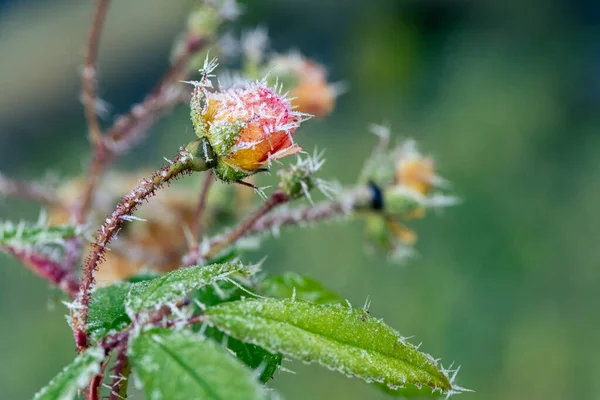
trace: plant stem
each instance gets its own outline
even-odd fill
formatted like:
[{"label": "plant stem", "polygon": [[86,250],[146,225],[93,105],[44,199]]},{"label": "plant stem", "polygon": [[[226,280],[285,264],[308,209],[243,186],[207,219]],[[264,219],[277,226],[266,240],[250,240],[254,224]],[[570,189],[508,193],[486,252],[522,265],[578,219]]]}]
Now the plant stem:
[{"label": "plant stem", "polygon": [[193,217],[190,229],[193,236],[195,247],[197,244],[199,239],[202,235],[203,225],[201,220],[203,216],[206,206],[208,195],[213,184],[215,180],[214,176],[214,172],[211,170],[206,173],[206,176],[201,189],[199,198]]},{"label": "plant stem", "polygon": [[17,249],[9,246],[0,246],[3,251],[11,254],[36,274],[50,282],[57,287],[63,290],[73,298],[77,295],[79,288],[79,279],[75,273],[71,270],[67,269],[57,262],[43,254],[37,253],[32,250]]},{"label": "plant stem", "polygon": [[[108,360],[104,360],[101,364],[100,372],[92,377],[88,385],[87,392],[85,396],[86,400],[99,400],[99,390],[101,385],[104,378],[104,372],[108,362]],[[109,354],[105,353],[105,357]]]},{"label": "plant stem", "polygon": [[226,247],[236,242],[240,238],[248,233],[259,219],[267,214],[272,210],[278,206],[285,203],[290,200],[289,196],[277,189],[266,202],[257,210],[230,232],[223,236],[214,238],[210,243],[210,247],[204,258],[209,259],[213,257]]},{"label": "plant stem", "polygon": [[166,166],[152,174],[150,178],[142,180],[142,183],[129,194],[125,196],[115,210],[106,220],[99,230],[91,250],[82,267],[83,276],[76,302],[71,312],[73,329],[76,345],[80,353],[88,346],[87,335],[87,326],[88,308],[92,289],[95,283],[94,274],[103,260],[108,245],[116,236],[123,225],[131,216],[140,204],[151,197],[167,183],[184,174],[190,174],[194,171],[204,171],[213,167],[215,160],[214,155],[194,151],[192,155],[186,148],[181,148],[179,154]]},{"label": "plant stem", "polygon": [[96,60],[98,51],[100,35],[102,31],[110,0],[97,0],[96,5],[87,39],[86,53],[84,63],[82,78],[84,111],[88,125],[90,141],[97,146],[102,140],[102,134],[97,115],[96,74]]},{"label": "plant stem", "polygon": [[276,213],[263,216],[255,222],[251,229],[246,231],[246,235],[258,235],[275,230],[285,226],[291,226],[332,219],[347,216],[356,211],[373,209],[373,203],[374,193],[371,186],[359,186],[344,194],[339,200],[323,202],[312,206],[299,207],[295,209],[290,209],[284,210],[280,213]]},{"label": "plant stem", "polygon": [[113,379],[110,386],[111,390],[108,400],[121,400],[127,398],[128,381],[131,370],[126,352],[127,350],[126,342],[122,342],[117,349],[116,361],[112,370],[113,374]]},{"label": "plant stem", "polygon": [[183,51],[158,81],[142,102],[132,106],[128,113],[118,118],[114,124],[109,128],[105,137],[102,141],[96,143],[93,156],[88,169],[85,186],[82,193],[81,198],[75,210],[76,221],[82,223],[91,205],[94,192],[104,172],[117,155],[127,152],[143,135],[153,124],[160,115],[170,108],[188,98],[185,92],[179,87],[179,81],[185,78],[188,72],[188,64],[190,59],[205,46],[208,40],[189,33]]},{"label": "plant stem", "polygon": [[52,207],[67,209],[67,208],[59,199],[55,191],[48,187],[39,183],[33,182],[28,182],[9,178],[0,173],[0,195],[7,195],[14,196]]}]

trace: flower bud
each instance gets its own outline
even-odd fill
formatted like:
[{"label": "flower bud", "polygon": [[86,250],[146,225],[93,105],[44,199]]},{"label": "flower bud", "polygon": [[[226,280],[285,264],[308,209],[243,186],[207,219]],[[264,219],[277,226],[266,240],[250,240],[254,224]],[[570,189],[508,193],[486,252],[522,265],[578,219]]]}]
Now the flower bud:
[{"label": "flower bud", "polygon": [[[290,100],[271,89],[262,81],[242,87],[237,87],[221,91],[214,92],[195,90],[192,100],[192,117],[197,135],[208,139],[217,157],[216,173],[223,181],[235,181],[257,172],[271,160],[299,152],[301,148],[293,142],[292,135],[300,124],[304,115],[291,109]],[[198,107],[202,99],[204,106]]]},{"label": "flower bud", "polygon": [[272,75],[280,78],[285,88],[290,91],[290,95],[292,99],[292,103],[299,111],[321,117],[323,117],[331,113],[335,104],[336,93],[333,86],[329,85],[326,78],[326,71],[324,67],[313,61],[307,59],[296,53],[292,54],[273,58],[269,69]]},{"label": "flower bud", "polygon": [[413,154],[413,157],[398,160],[395,172],[395,182],[412,189],[423,195],[427,195],[436,185],[439,180],[435,173],[435,167],[432,159],[428,157],[424,157],[417,153],[418,154]]}]

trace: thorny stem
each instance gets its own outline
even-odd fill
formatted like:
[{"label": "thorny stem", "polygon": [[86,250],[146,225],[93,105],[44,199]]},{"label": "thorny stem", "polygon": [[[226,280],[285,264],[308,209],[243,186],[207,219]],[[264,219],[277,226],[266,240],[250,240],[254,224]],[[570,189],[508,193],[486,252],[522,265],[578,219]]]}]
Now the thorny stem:
[{"label": "thorny stem", "polygon": [[[100,344],[104,351],[105,357],[109,355],[111,351],[117,349],[117,357],[115,365],[113,369],[113,378],[109,400],[123,399],[127,397],[128,380],[130,372],[130,368],[126,353],[128,339],[135,324],[130,324],[128,328],[103,338]],[[165,328],[170,328],[174,326],[188,326],[204,322],[204,316],[200,314],[188,318],[176,320],[164,320],[165,314],[162,309],[147,320],[146,324],[153,325]],[[103,361],[100,373],[92,377],[88,385],[86,400],[98,400],[98,389],[102,382],[107,361]]]},{"label": "thorny stem", "polygon": [[192,56],[203,48],[207,41],[206,39],[189,33],[184,49],[171,66],[162,76],[142,102],[132,106],[128,113],[120,117],[116,121],[108,130],[106,136],[103,140],[96,143],[94,154],[87,172],[86,183],[80,200],[75,211],[76,220],[81,224],[91,205],[94,191],[101,177],[108,166],[118,154],[126,153],[130,148],[153,124],[160,114],[177,104],[189,98],[178,86],[179,81],[185,77],[188,71],[188,63]]},{"label": "thorny stem", "polygon": [[90,381],[90,382],[87,389],[86,400],[99,400],[99,387],[101,383],[103,378],[103,374],[97,374],[99,375],[94,375]]},{"label": "thorny stem", "polygon": [[105,142],[99,142],[94,149],[94,154],[89,167],[87,175],[85,180],[85,184],[82,195],[75,207],[74,214],[75,220],[78,224],[82,224],[88,211],[92,204],[94,190],[98,183],[99,179],[108,163],[110,156],[104,143]]},{"label": "thorny stem", "polygon": [[[191,143],[187,148],[181,148],[179,153],[170,164],[152,174],[150,178],[142,180],[140,185],[133,190],[130,194],[126,195],[98,231],[95,241],[91,246],[91,250],[82,267],[83,276],[76,301],[71,311],[73,331],[77,348],[81,352],[88,346],[87,334],[87,328],[88,308],[92,289],[95,283],[94,273],[102,262],[109,243],[115,238],[125,221],[130,220],[132,214],[140,204],[151,197],[167,183],[184,174],[190,174],[194,171],[203,171],[214,167],[215,157],[209,145],[201,141]],[[208,149],[205,155],[199,149]]]},{"label": "thorny stem", "polygon": [[360,186],[342,196],[339,200],[322,202],[313,206],[300,207],[293,209],[283,210],[282,212],[265,215],[258,219],[250,229],[246,231],[246,235],[258,235],[275,230],[285,226],[301,225],[307,223],[332,219],[349,215],[356,211],[373,209],[373,202],[374,194],[372,186]]},{"label": "thorny stem", "polygon": [[214,172],[212,170],[207,172],[201,189],[199,198],[193,217],[190,229],[192,234],[193,242],[196,246],[199,239],[202,235],[203,226],[201,220],[203,216],[206,205],[207,200],[210,189],[215,180],[214,176]]},{"label": "thorny stem", "polygon": [[215,237],[210,240],[208,252],[202,254],[196,249],[191,249],[183,258],[184,265],[191,266],[213,257],[227,246],[232,244],[243,236],[258,235],[278,229],[284,226],[300,225],[306,223],[331,219],[349,215],[353,212],[364,210],[380,209],[373,204],[377,196],[375,187],[371,185],[360,185],[346,192],[339,200],[325,202],[312,206],[303,207],[272,214],[267,214],[278,205],[288,202],[289,198],[278,191],[258,210],[235,229],[228,234]]},{"label": "thorny stem", "polygon": [[224,236],[214,238],[210,243],[210,247],[204,258],[209,259],[213,257],[226,247],[234,243],[252,229],[255,224],[259,219],[267,214],[276,207],[287,202],[291,199],[280,190],[276,190],[266,202],[257,210],[230,232]]},{"label": "thorny stem", "polygon": [[[92,377],[88,385],[86,396],[86,400],[99,400],[99,389],[104,377],[104,372],[108,362],[108,360],[102,362],[100,372]],[[107,354],[109,353],[104,353]]]},{"label": "thorny stem", "polygon": [[0,173],[0,195],[6,195],[15,196],[52,207],[57,207],[62,209],[66,209],[66,207],[60,200],[55,192],[50,188],[37,182],[29,182],[8,178]]},{"label": "thorny stem", "polygon": [[117,349],[116,361],[112,370],[112,377],[113,379],[110,386],[110,392],[108,400],[121,400],[126,398],[127,396],[128,381],[131,369],[129,363],[126,352],[127,350],[126,342],[122,342]]},{"label": "thorny stem", "polygon": [[[127,328],[112,335],[106,337],[101,341],[100,345],[104,350],[106,355],[109,353],[123,343],[127,343],[130,333],[134,326],[132,324]],[[148,321],[148,325],[152,325],[164,328],[170,328],[174,326],[184,325],[185,326],[202,323],[204,320],[202,313],[188,318],[175,320],[164,320],[163,316],[160,318],[152,318]]]},{"label": "thorny stem", "polygon": [[79,289],[79,279],[73,271],[66,268],[57,262],[42,254],[37,253],[32,250],[15,249],[9,246],[0,246],[2,250],[11,254],[23,264],[29,267],[33,272],[69,294],[71,298],[75,297]]},{"label": "thorny stem", "polygon": [[83,100],[86,119],[88,124],[90,141],[97,146],[102,140],[102,133],[97,114],[96,75],[96,61],[98,50],[100,37],[110,2],[110,0],[97,0],[91,26],[88,34],[83,74],[82,73]]}]

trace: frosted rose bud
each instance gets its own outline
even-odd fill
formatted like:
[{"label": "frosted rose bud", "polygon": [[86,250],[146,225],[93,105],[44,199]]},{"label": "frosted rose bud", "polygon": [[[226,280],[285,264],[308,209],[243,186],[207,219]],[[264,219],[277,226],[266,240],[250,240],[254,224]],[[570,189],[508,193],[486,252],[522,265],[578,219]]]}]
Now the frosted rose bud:
[{"label": "frosted rose bud", "polygon": [[396,166],[395,177],[396,182],[412,189],[424,195],[429,194],[439,180],[435,173],[435,167],[432,159],[428,157],[423,157],[417,154],[411,158],[399,160]]},{"label": "frosted rose bud", "polygon": [[[195,90],[192,102],[192,117],[198,137],[207,137],[218,159],[215,172],[221,179],[227,181],[239,180],[256,172],[271,160],[299,152],[301,148],[294,143],[292,136],[302,121],[303,114],[293,110],[288,99],[267,86],[264,82],[257,82],[241,88],[237,87],[222,91],[210,92]],[[203,107],[199,106],[203,99]]]},{"label": "frosted rose bud", "polygon": [[288,55],[274,57],[270,64],[270,71],[272,75],[281,79],[286,89],[290,91],[293,106],[299,111],[311,114],[319,117],[323,117],[331,113],[335,105],[336,93],[333,86],[329,85],[326,78],[326,71],[323,66],[296,53],[292,53]]}]

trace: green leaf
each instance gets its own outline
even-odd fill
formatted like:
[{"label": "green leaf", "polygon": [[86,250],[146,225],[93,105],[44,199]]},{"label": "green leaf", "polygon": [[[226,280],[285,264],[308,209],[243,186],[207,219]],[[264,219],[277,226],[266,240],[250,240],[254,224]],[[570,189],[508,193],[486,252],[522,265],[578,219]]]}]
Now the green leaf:
[{"label": "green leaf", "polygon": [[128,280],[125,281],[132,283],[136,283],[149,280],[154,279],[162,275],[156,272],[145,272],[147,273],[137,274],[126,279]]},{"label": "green leaf", "polygon": [[86,386],[91,378],[95,375],[100,372],[100,364],[104,358],[104,350],[100,348],[93,348],[88,350],[78,357],[69,365],[62,370],[56,377],[52,379],[48,385],[43,388],[34,396],[34,400],[67,400],[75,398],[78,391]]},{"label": "green leaf", "polygon": [[267,394],[249,370],[231,356],[225,349],[214,342],[187,331],[173,331],[162,329],[154,329],[142,333],[134,339],[129,350],[129,359],[136,374],[139,378],[148,399],[169,399],[174,400],[205,399],[242,400],[265,399]]},{"label": "green leaf", "polygon": [[110,333],[121,330],[131,323],[131,320],[127,314],[125,308],[125,300],[133,284],[126,282],[119,282],[112,285],[98,288],[92,294],[92,299],[89,306],[88,325],[88,331],[93,340],[98,340]]},{"label": "green leaf", "polygon": [[397,388],[393,389],[384,384],[376,382],[372,384],[380,390],[391,396],[398,397],[405,399],[437,398],[442,396],[441,392],[433,390],[430,386],[423,386],[420,388],[416,386],[412,385],[408,385],[403,388]]},{"label": "green leaf", "polygon": [[283,299],[295,297],[297,299],[303,300],[318,304],[340,303],[344,301],[340,296],[326,288],[319,282],[309,277],[300,275],[292,272],[287,272],[282,275],[271,276],[259,283],[259,291],[265,296]]},{"label": "green leaf", "polygon": [[60,245],[64,244],[64,239],[72,238],[80,234],[79,229],[75,227],[66,225],[62,226],[46,226],[44,223],[30,224],[23,222],[16,224],[9,221],[0,222],[0,245],[15,247],[21,247],[31,245]]},{"label": "green leaf", "polygon": [[268,350],[308,362],[315,362],[350,376],[357,376],[369,382],[380,382],[393,387],[409,385],[428,385],[445,393],[454,393],[462,390],[453,385],[447,374],[431,356],[420,352],[396,331],[373,317],[364,310],[341,305],[317,305],[302,301],[264,299],[224,303],[207,309],[205,315],[207,323],[240,340],[261,346]]},{"label": "green leaf", "polygon": [[268,382],[273,376],[281,364],[283,356],[279,353],[275,354],[270,352],[259,346],[249,343],[245,343],[227,335],[221,331],[213,327],[206,327],[203,333],[205,337],[210,338],[219,343],[225,343],[227,348],[234,354],[236,358],[252,369],[260,372],[259,380],[264,383]]},{"label": "green leaf", "polygon": [[134,315],[145,309],[158,308],[178,300],[185,296],[192,291],[201,287],[212,284],[220,280],[224,280],[234,274],[251,275],[251,269],[239,263],[226,263],[222,264],[214,264],[206,266],[195,266],[179,269],[150,280],[134,283],[125,302],[125,308],[130,316]]},{"label": "green leaf", "polygon": [[[260,381],[265,383],[271,379],[281,364],[283,355],[271,353],[261,347],[251,344],[242,342],[225,334],[216,328],[196,325],[192,328],[195,330],[203,330],[204,336],[212,339],[219,343],[226,343],[227,348],[233,352],[237,358],[249,367],[260,372]],[[203,287],[196,292],[195,299],[205,307],[240,299],[248,296],[248,291],[252,289],[245,286],[246,292],[230,282],[223,281],[215,285]]]},{"label": "green leaf", "polygon": [[[345,302],[342,297],[326,288],[319,282],[309,277],[303,276],[293,272],[287,272],[281,275],[277,275],[268,277],[258,284],[260,293],[269,297],[273,297],[281,299],[288,299],[293,297],[295,292],[295,299],[303,300],[317,304],[332,304]],[[374,382],[372,385],[378,389],[392,396],[406,398],[431,397],[437,397],[441,396],[439,391],[434,391],[428,386],[417,387],[412,385],[408,385],[404,388],[397,388],[393,389],[382,383]]]}]

